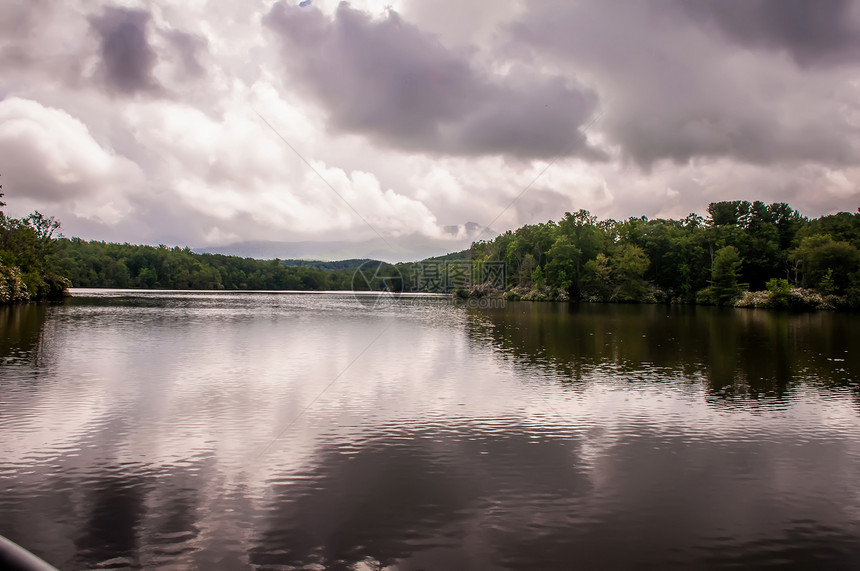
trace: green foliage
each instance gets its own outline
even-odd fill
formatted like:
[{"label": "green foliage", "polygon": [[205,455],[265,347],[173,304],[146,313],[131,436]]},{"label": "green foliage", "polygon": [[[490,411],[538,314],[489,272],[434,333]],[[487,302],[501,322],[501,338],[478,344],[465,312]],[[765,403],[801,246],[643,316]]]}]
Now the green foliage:
[{"label": "green foliage", "polygon": [[22,278],[20,269],[16,267],[10,267],[0,264],[0,303],[6,303],[24,301],[30,300],[30,296],[27,288]]},{"label": "green foliage", "polygon": [[707,237],[709,251],[713,252],[727,245],[731,245],[737,248],[744,263],[740,279],[756,290],[763,289],[769,278],[787,274],[789,260],[788,251],[794,243],[800,231],[809,221],[785,203],[775,203],[767,205],[759,201],[751,203],[747,201],[729,201],[711,204],[708,209],[710,221],[708,225]]},{"label": "green foliage", "polygon": [[625,302],[635,302],[642,301],[647,285],[644,275],[650,264],[649,258],[640,247],[632,244],[623,244],[611,261],[613,279],[617,285],[614,300]]},{"label": "green foliage", "polygon": [[578,247],[574,245],[569,235],[565,234],[561,234],[554,242],[548,253],[548,263],[546,267],[547,276],[549,280],[565,290],[570,290],[574,281],[578,275],[577,260],[581,259],[582,251]]},{"label": "green foliage", "polygon": [[783,308],[787,308],[790,304],[791,286],[787,279],[773,278],[767,282],[766,287],[770,295],[769,302],[772,307]]},{"label": "green foliage", "polygon": [[860,309],[860,287],[853,286],[849,289],[846,294],[846,306],[850,308],[855,310]]},{"label": "green foliage", "polygon": [[584,284],[585,290],[589,296],[599,301],[609,301],[612,293],[612,271],[610,267],[608,257],[603,253],[599,253],[593,260],[589,260],[585,265],[584,278]]},{"label": "green foliage", "polygon": [[[23,219],[9,218],[0,210],[0,303],[57,298],[64,296],[69,282],[57,272],[56,244],[59,233],[60,223],[52,217],[46,217],[37,211]],[[0,206],[6,205],[0,200]]]},{"label": "green foliage", "polygon": [[833,268],[827,268],[819,283],[818,289],[823,293],[828,294],[833,294],[836,290],[836,285],[835,281],[833,277]]},{"label": "green foliage", "polygon": [[[635,218],[619,221],[598,219],[585,210],[565,214],[561,221],[526,226],[505,233],[490,241],[474,243],[469,252],[474,261],[503,261],[507,263],[509,288],[533,288],[538,280],[536,269],[540,266],[546,288],[567,290],[572,298],[600,301],[637,301],[655,299],[721,304],[729,303],[745,289],[764,290],[770,280],[781,279],[793,286],[805,285],[841,295],[853,287],[860,289],[860,278],[854,286],[850,276],[860,268],[855,255],[860,245],[860,214],[841,213],[810,221],[787,204],[740,201],[726,201],[709,204],[707,218],[692,214],[680,220]],[[832,238],[826,244],[814,236],[823,232]]]},{"label": "green foliage", "polygon": [[800,276],[800,281],[804,286],[818,289],[824,293],[842,293],[850,287],[852,281],[851,276],[860,266],[860,254],[857,247],[846,241],[841,240],[837,241],[829,234],[814,234],[803,237],[800,244],[791,254],[791,259],[796,262],[796,271]]},{"label": "green foliage", "polygon": [[827,235],[836,241],[847,242],[857,247],[860,242],[860,212],[856,213],[842,212],[825,216],[811,221],[802,228],[798,233],[801,238],[818,235]]},{"label": "green foliage", "polygon": [[733,246],[726,246],[716,252],[712,269],[712,277],[711,282],[704,297],[709,302],[716,305],[725,305],[738,296],[746,287],[738,282],[741,273],[742,261],[738,249]]},{"label": "green foliage", "polygon": [[[353,288],[352,279],[355,270],[352,266],[337,270],[326,270],[310,266],[285,266],[278,260],[260,260],[215,254],[197,254],[187,248],[104,243],[73,238],[58,240],[58,262],[62,274],[67,275],[75,287],[143,288],[216,290],[225,289],[248,290],[348,290]],[[362,282],[354,285],[360,289],[371,287]]]},{"label": "green foliage", "polygon": [[532,271],[532,280],[537,288],[542,288],[545,286],[545,282],[542,267],[538,266]]}]

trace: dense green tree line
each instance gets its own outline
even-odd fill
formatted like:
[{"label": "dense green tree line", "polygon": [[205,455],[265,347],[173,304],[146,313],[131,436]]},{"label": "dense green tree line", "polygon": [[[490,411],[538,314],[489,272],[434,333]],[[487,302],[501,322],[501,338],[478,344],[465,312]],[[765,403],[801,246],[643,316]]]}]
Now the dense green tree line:
[{"label": "dense green tree line", "polygon": [[538,290],[547,288],[564,293],[574,299],[629,302],[671,300],[725,305],[745,290],[774,290],[794,286],[860,299],[860,215],[844,212],[810,220],[786,204],[740,201],[710,203],[706,218],[692,214],[681,220],[636,218],[619,221],[598,219],[585,210],[567,214],[559,221],[528,225],[472,246],[471,256],[474,261],[506,261],[508,288]]},{"label": "dense green tree line", "polygon": [[57,255],[60,269],[76,287],[182,289],[297,290],[352,290],[353,269],[328,270],[309,266],[285,266],[280,260],[261,260],[214,254],[197,254],[187,248],[109,243],[72,238],[58,240]]},{"label": "dense green tree line", "polygon": [[[676,301],[721,304],[731,303],[745,290],[769,290],[771,305],[787,305],[794,288],[806,288],[849,300],[849,305],[860,305],[860,215],[844,212],[810,220],[784,203],[732,201],[709,204],[706,218],[692,214],[681,220],[636,218],[619,221],[598,219],[585,210],[566,214],[561,220],[525,226],[473,245],[467,255],[472,262],[505,262],[508,293],[552,292],[539,298],[631,302]],[[120,244],[64,238],[58,233],[60,223],[37,212],[23,219],[7,218],[0,210],[0,302],[59,296],[70,284],[79,287],[187,289],[306,290],[380,289],[392,286],[391,275],[403,276],[393,287],[409,291],[420,278],[411,264],[386,265],[356,274],[364,259],[331,263],[261,260],[214,254],[196,254],[188,248]],[[463,259],[462,252],[429,261],[444,262]]]}]

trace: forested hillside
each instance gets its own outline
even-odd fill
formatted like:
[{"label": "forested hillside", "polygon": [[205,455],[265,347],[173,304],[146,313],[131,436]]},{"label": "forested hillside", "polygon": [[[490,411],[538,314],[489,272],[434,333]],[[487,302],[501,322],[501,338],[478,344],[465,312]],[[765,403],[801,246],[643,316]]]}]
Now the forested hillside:
[{"label": "forested hillside", "polygon": [[342,269],[324,269],[313,264],[287,266],[279,260],[260,260],[215,254],[197,254],[187,248],[106,243],[73,238],[59,240],[57,246],[58,266],[75,287],[183,289],[297,290],[352,290],[353,265],[349,264]]},{"label": "forested hillside", "polygon": [[767,290],[787,296],[792,287],[809,289],[825,296],[843,296],[845,303],[857,304],[860,299],[860,215],[844,212],[810,220],[783,202],[767,205],[762,202],[730,201],[709,204],[706,218],[692,214],[681,220],[632,218],[623,221],[599,220],[585,210],[566,214],[560,221],[529,225],[504,233],[493,240],[474,244],[471,256],[474,261],[506,261],[509,290],[526,298],[569,298],[593,301],[643,302],[672,301],[724,304],[739,300],[745,290]]}]

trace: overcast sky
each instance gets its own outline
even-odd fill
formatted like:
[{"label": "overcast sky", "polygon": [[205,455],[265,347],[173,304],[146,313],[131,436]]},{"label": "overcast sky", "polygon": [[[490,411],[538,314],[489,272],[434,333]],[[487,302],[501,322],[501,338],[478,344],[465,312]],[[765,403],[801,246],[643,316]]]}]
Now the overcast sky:
[{"label": "overcast sky", "polygon": [[[208,247],[244,241],[367,241],[381,234],[403,260],[424,248],[451,251],[468,246],[467,221],[502,231],[584,208],[601,217],[677,217],[703,212],[711,201],[736,199],[783,201],[811,216],[860,207],[860,3],[847,0],[632,0],[628,1],[366,0],[346,4],[333,1],[183,0],[179,1],[3,0],[0,4],[0,167],[9,214],[20,216],[35,209],[60,218],[65,234],[100,240]],[[537,180],[509,209],[504,209],[538,176]]]}]

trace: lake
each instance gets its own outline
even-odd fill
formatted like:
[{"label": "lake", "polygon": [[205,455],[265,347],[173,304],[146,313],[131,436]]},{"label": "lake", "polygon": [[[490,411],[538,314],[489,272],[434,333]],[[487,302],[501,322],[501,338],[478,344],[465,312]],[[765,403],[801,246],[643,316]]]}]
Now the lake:
[{"label": "lake", "polygon": [[0,532],[62,569],[114,568],[285,569],[467,569],[724,568],[729,567],[859,569],[860,557],[860,320],[856,314],[802,313],[693,307],[594,305],[511,302],[496,308],[454,306],[445,298],[421,296],[387,300],[338,294],[77,290],[65,304],[0,307]]}]

